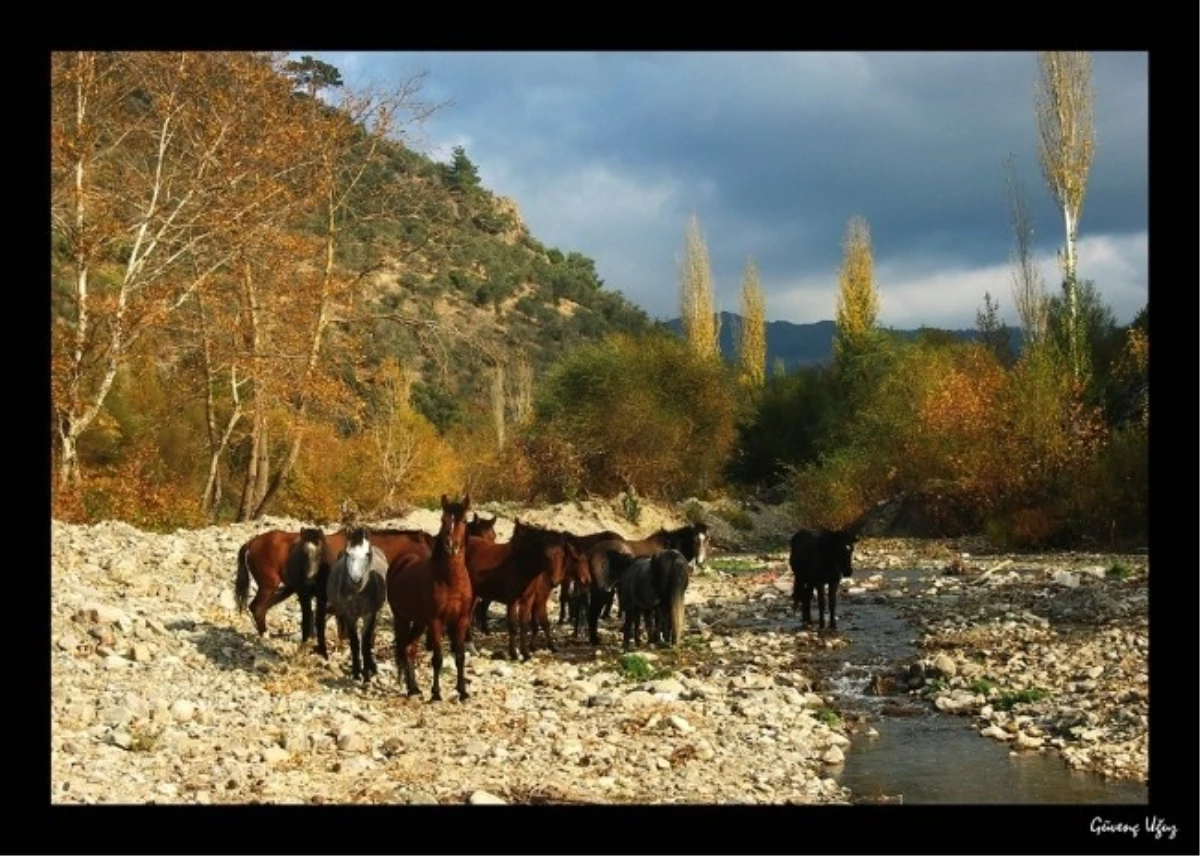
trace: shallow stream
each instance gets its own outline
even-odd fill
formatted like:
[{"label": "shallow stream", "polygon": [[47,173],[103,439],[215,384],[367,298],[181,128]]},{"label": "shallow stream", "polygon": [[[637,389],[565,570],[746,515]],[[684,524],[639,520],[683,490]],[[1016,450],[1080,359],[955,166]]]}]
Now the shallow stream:
[{"label": "shallow stream", "polygon": [[1071,769],[1053,750],[1013,752],[1008,746],[980,735],[970,724],[970,717],[940,713],[922,698],[908,695],[872,695],[869,690],[873,675],[887,673],[918,658],[917,635],[882,594],[903,584],[920,587],[919,574],[887,571],[883,590],[838,597],[839,632],[851,643],[817,655],[813,662],[826,677],[825,691],[836,696],[844,717],[865,714],[878,736],[855,733],[844,764],[832,775],[864,802],[899,802],[905,804],[1149,804],[1146,784],[1115,780]]}]

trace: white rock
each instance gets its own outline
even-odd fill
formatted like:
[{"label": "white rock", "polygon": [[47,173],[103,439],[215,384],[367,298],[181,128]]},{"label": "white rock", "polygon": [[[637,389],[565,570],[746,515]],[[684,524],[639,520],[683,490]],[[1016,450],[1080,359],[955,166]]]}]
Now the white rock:
[{"label": "white rock", "polygon": [[505,800],[500,797],[483,790],[476,790],[470,795],[468,803],[472,805],[503,805],[507,804]]},{"label": "white rock", "polygon": [[830,765],[839,765],[844,763],[845,757],[841,748],[835,745],[830,747],[821,757],[824,763]]}]

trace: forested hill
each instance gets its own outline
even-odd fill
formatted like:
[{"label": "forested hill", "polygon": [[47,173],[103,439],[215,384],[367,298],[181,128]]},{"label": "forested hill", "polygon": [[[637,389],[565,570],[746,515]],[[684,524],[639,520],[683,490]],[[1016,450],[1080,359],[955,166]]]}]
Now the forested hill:
[{"label": "forested hill", "polygon": [[460,147],[449,164],[436,163],[423,154],[389,143],[383,153],[399,175],[417,175],[424,184],[421,205],[408,216],[374,222],[357,233],[363,265],[376,265],[369,294],[383,314],[391,310],[429,321],[432,335],[421,336],[421,328],[382,320],[376,325],[370,349],[372,357],[393,356],[421,378],[412,387],[413,404],[441,428],[462,415],[454,411],[456,398],[479,399],[491,381],[483,370],[498,365],[539,374],[571,345],[617,332],[639,333],[654,325],[645,312],[602,281],[591,258],[574,251],[545,246],[527,230],[515,201],[497,196],[481,184],[475,165]]}]

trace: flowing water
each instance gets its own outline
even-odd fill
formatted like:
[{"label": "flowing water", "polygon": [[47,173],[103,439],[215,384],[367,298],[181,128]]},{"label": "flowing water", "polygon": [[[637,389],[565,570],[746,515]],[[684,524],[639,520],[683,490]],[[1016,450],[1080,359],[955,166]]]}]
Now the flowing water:
[{"label": "flowing water", "polygon": [[[836,696],[843,715],[865,714],[879,735],[854,734],[844,764],[832,775],[864,802],[901,802],[905,804],[1149,804],[1146,784],[1106,779],[1098,775],[1072,770],[1054,751],[1010,753],[1010,747],[980,735],[970,724],[970,717],[938,713],[926,700],[906,695],[873,695],[868,692],[873,675],[893,672],[895,666],[917,660],[916,633],[879,595],[869,592],[845,598],[845,611],[839,608],[839,631],[851,644],[819,655],[813,662],[826,674],[826,691]],[[917,574],[891,572],[884,574],[888,589],[909,582],[918,587]]]}]

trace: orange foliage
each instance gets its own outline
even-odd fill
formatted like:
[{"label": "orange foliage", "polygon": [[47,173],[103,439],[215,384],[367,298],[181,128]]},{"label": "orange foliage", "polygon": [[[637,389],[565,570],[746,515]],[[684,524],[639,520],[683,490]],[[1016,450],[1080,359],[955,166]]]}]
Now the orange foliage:
[{"label": "orange foliage", "polygon": [[53,497],[53,515],[66,522],[89,523],[110,519],[122,520],[143,529],[157,531],[181,527],[194,528],[206,525],[208,521],[199,506],[196,492],[183,480],[175,480],[164,466],[156,443],[145,441],[137,444],[114,466],[89,471],[78,490],[58,490]]}]

